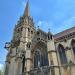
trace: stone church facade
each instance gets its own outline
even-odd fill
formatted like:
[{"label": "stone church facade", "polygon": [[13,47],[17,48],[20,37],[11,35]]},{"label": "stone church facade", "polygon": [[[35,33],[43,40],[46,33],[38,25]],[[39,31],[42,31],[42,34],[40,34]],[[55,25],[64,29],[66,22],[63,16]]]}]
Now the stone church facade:
[{"label": "stone church facade", "polygon": [[33,17],[32,19],[29,13],[29,3],[28,1],[23,15],[15,26],[12,40],[10,41],[12,42],[8,42],[5,44],[5,48],[9,51],[8,52],[6,59],[5,75],[75,75],[75,27],[73,27],[62,32],[58,33],[54,35],[49,31],[48,33],[47,33],[43,31],[39,28],[36,30],[34,24]]}]

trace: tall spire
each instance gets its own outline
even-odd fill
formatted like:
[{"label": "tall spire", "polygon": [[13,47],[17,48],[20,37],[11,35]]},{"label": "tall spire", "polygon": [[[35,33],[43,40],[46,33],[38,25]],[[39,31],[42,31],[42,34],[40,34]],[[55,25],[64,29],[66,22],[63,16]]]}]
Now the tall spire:
[{"label": "tall spire", "polygon": [[26,7],[24,12],[24,16],[29,16],[29,0],[27,0],[27,2]]}]

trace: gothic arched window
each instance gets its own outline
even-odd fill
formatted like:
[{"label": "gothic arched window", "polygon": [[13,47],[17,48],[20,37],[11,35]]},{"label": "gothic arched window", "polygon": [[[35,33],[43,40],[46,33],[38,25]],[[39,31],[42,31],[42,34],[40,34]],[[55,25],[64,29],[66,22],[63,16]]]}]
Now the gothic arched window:
[{"label": "gothic arched window", "polygon": [[40,42],[39,42],[36,47],[34,53],[34,68],[45,66],[48,66],[49,62],[48,64],[48,58],[47,47],[44,43]]},{"label": "gothic arched window", "polygon": [[67,64],[67,58],[65,53],[65,49],[64,49],[63,45],[59,44],[58,49],[60,60],[62,65],[63,64]]},{"label": "gothic arched window", "polygon": [[36,67],[40,67],[41,65],[41,52],[38,50],[35,51],[34,60],[34,65],[35,69]]},{"label": "gothic arched window", "polygon": [[41,65],[46,66],[48,65],[48,54],[46,50],[44,55],[43,53],[43,62],[45,62]]},{"label": "gothic arched window", "polygon": [[41,53],[41,51],[39,49],[35,51],[34,58],[34,68],[40,67],[43,66],[47,66],[48,64],[48,57],[46,51],[45,54]]},{"label": "gothic arched window", "polygon": [[73,39],[71,43],[71,45],[73,50],[74,56],[75,54],[75,40]]}]

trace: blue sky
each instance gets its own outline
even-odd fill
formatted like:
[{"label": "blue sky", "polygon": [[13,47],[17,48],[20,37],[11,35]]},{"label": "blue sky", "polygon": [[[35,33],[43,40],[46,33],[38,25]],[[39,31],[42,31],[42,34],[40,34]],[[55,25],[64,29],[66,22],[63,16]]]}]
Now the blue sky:
[{"label": "blue sky", "polygon": [[[33,18],[35,23],[36,28],[39,25],[41,29],[45,30],[43,31],[48,31],[49,27],[51,31],[54,35],[55,34],[64,30],[72,27],[75,26],[75,0],[30,0],[30,14]],[[4,48],[5,41],[6,42],[7,42],[11,41],[14,27],[18,20],[19,20],[20,16],[22,16],[25,8],[26,2],[28,0],[0,0],[0,64],[4,64],[5,59],[7,52]]]}]

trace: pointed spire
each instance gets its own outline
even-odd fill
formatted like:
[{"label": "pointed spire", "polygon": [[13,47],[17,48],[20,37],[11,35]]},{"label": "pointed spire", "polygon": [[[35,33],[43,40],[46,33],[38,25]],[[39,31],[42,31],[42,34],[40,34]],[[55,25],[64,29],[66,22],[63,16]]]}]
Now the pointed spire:
[{"label": "pointed spire", "polygon": [[24,16],[29,16],[29,0],[27,0],[26,8],[25,9]]}]

